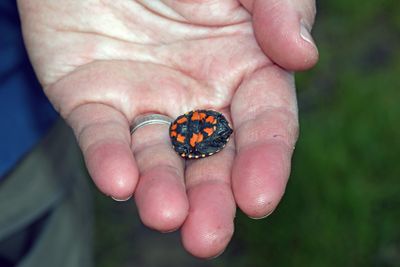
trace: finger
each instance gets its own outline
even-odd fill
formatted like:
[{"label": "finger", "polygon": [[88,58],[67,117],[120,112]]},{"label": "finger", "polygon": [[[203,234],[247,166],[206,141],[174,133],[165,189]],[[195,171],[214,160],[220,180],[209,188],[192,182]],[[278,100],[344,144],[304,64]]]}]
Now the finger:
[{"label": "finger", "polygon": [[123,200],[128,198],[133,194],[138,178],[138,171],[130,147],[129,123],[122,113],[107,105],[92,103],[94,104],[84,104],[74,109],[67,118],[67,120],[74,130],[85,159],[86,165],[93,180],[99,189],[104,193],[114,198]]},{"label": "finger", "polygon": [[293,79],[292,75],[284,71],[275,65],[259,70],[243,82],[234,97],[231,108],[235,129],[235,138],[237,155],[235,159],[232,174],[232,186],[237,204],[249,217],[260,218],[271,213],[278,204],[284,192],[290,170],[290,161],[294,145],[297,138],[298,125],[297,118],[297,109]]},{"label": "finger", "polygon": [[297,71],[307,69],[315,65],[318,59],[318,51],[316,46],[310,33],[313,25],[316,11],[315,0],[241,0],[242,4],[253,14],[253,26],[257,40],[265,53],[275,62],[285,69]]},{"label": "finger", "polygon": [[167,125],[150,125],[137,129],[132,136],[132,147],[140,172],[140,178],[135,195],[135,199],[142,222],[147,226],[162,232],[167,232],[175,230],[180,227],[186,218],[189,208],[184,181],[184,161],[176,154],[171,145],[169,138],[169,131]]},{"label": "finger", "polygon": [[186,170],[186,181],[190,206],[189,214],[181,230],[183,244],[187,251],[197,257],[206,258],[214,257],[223,252],[230,240],[233,234],[234,226],[233,222],[235,214],[236,207],[231,189],[230,179],[231,175],[231,171],[234,155],[234,147],[233,140],[230,140],[225,148],[220,152],[212,156],[202,159],[189,161]]}]

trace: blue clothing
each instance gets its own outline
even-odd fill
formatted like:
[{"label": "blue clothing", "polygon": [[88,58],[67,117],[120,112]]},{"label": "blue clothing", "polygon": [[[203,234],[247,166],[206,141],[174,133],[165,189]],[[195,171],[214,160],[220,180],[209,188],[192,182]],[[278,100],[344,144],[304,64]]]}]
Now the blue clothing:
[{"label": "blue clothing", "polygon": [[53,109],[43,93],[34,73],[29,61],[24,47],[17,8],[15,0],[1,0],[0,5],[0,115],[0,180],[4,177],[41,138],[47,131],[54,122],[57,117],[56,113]]}]

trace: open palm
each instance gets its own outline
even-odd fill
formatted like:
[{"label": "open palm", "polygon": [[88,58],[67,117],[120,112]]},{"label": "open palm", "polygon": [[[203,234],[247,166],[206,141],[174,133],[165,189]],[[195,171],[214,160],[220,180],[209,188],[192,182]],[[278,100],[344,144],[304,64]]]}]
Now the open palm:
[{"label": "open palm", "polygon": [[[293,75],[279,66],[294,70],[308,68],[316,62],[317,54],[315,47],[297,35],[291,39],[286,35],[274,33],[283,27],[268,15],[285,8],[283,24],[299,23],[299,18],[289,12],[305,16],[311,26],[314,13],[312,3],[303,9],[293,6],[275,4],[268,8],[269,1],[242,1],[232,0],[210,1],[179,0],[149,1],[76,0],[72,1],[20,0],[19,4],[26,44],[36,72],[51,102],[72,127],[80,144],[91,177],[102,192],[117,199],[125,199],[134,194],[141,219],[149,227],[166,233],[181,227],[183,244],[189,252],[200,257],[214,256],[224,250],[232,235],[236,204],[250,217],[259,218],[271,213],[282,197],[290,169],[290,161],[298,130],[296,101]],[[131,136],[128,128],[137,115],[148,113],[162,113],[174,118],[187,111],[202,108],[222,111],[230,120],[234,130],[234,136],[223,151],[211,157],[184,162],[171,148],[168,135],[168,127],[164,125],[153,125],[140,128]],[[276,26],[269,27],[256,26],[270,21]],[[268,41],[268,35],[277,40]]]}]

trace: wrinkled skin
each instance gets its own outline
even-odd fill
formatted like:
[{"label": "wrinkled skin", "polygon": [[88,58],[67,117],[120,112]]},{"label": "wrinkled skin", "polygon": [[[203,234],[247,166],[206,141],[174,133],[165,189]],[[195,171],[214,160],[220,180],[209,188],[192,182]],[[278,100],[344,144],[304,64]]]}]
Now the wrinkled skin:
[{"label": "wrinkled skin", "polygon": [[[94,182],[102,192],[117,199],[128,199],[133,193],[142,222],[149,227],[166,233],[181,228],[183,245],[194,256],[206,258],[216,256],[224,250],[232,236],[236,205],[252,218],[260,218],[271,213],[282,197],[290,171],[290,161],[298,131],[297,109],[293,75],[289,71],[309,69],[317,61],[318,53],[315,46],[300,36],[300,21],[310,30],[314,20],[315,2],[308,0],[297,1],[289,0],[241,1],[233,0],[205,1],[193,0],[134,1],[88,0],[54,1],[47,0],[18,0],[26,46],[38,77],[51,102],[73,129],[82,150],[88,170]],[[150,112],[166,114],[174,118],[190,110],[201,108],[213,109],[223,112],[233,125],[234,134],[225,149],[212,157],[185,162],[172,150],[168,137],[168,125],[153,125],[140,128],[131,136],[128,127],[137,115]]]}]

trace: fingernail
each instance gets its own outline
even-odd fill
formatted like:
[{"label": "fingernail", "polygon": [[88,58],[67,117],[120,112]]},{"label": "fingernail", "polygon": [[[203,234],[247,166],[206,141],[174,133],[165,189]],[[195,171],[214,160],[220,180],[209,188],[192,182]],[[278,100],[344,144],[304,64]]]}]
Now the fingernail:
[{"label": "fingernail", "polygon": [[300,21],[300,35],[302,38],[304,40],[309,43],[315,47],[316,47],[315,43],[310,33],[309,26],[308,28],[304,22],[305,21]]},{"label": "fingernail", "polygon": [[217,258],[222,255],[225,251],[225,249],[224,249],[217,254],[211,257],[207,258],[207,260],[212,260]]},{"label": "fingernail", "polygon": [[264,215],[260,217],[250,217],[249,215],[249,218],[256,220],[260,220],[265,218],[269,216],[273,213],[274,210],[271,211],[265,215]]},{"label": "fingernail", "polygon": [[176,231],[181,227],[178,227],[170,230],[160,231],[162,234],[166,234],[171,233]]},{"label": "fingernail", "polygon": [[125,199],[118,199],[114,197],[111,197],[112,199],[118,202],[124,202],[129,200],[132,196],[131,194],[130,196]]}]

